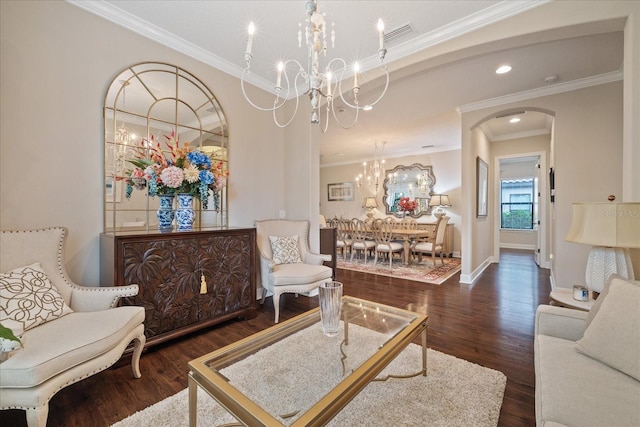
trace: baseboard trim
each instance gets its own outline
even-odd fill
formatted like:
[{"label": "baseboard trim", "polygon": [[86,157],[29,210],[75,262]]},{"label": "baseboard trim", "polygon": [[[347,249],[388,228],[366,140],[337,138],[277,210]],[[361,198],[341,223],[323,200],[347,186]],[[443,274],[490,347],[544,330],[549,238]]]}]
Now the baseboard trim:
[{"label": "baseboard trim", "polygon": [[492,263],[491,258],[488,258],[471,273],[470,275],[466,274],[461,274],[460,279],[460,283],[472,285],[479,277],[490,264]]},{"label": "baseboard trim", "polygon": [[535,245],[521,244],[514,244],[516,243],[511,244],[507,243],[501,243],[500,246],[501,250],[502,248],[509,249],[530,250],[534,251],[536,249]]}]

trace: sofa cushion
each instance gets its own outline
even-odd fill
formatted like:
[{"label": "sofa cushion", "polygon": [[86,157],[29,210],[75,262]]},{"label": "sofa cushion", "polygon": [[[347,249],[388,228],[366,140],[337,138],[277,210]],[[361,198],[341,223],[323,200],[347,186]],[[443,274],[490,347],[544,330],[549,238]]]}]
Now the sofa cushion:
[{"label": "sofa cushion", "polygon": [[101,311],[89,312],[74,312],[26,331],[23,337],[24,348],[0,365],[0,388],[11,387],[26,388],[33,387],[44,382],[60,373],[109,351],[128,334],[144,321],[145,313],[143,307],[125,306]]},{"label": "sofa cushion", "polygon": [[609,286],[608,293],[604,297],[598,312],[593,318],[591,323],[585,330],[583,338],[576,342],[576,349],[580,352],[587,355],[631,376],[640,381],[640,288],[620,279],[614,279]]},{"label": "sofa cushion", "polygon": [[14,335],[20,338],[25,331],[47,322],[58,318],[72,312],[58,291],[48,278],[38,262],[27,266],[17,268],[0,274],[0,323],[13,331]]},{"label": "sofa cushion", "polygon": [[300,255],[298,243],[298,235],[294,235],[292,236],[269,236],[272,250],[272,259],[275,264],[280,264],[301,263],[302,261]]},{"label": "sofa cushion", "polygon": [[575,342],[545,335],[537,335],[535,344],[536,400],[538,421],[543,425],[551,422],[569,426],[640,426],[640,412],[637,407],[640,400],[640,382],[594,359],[575,351]]}]

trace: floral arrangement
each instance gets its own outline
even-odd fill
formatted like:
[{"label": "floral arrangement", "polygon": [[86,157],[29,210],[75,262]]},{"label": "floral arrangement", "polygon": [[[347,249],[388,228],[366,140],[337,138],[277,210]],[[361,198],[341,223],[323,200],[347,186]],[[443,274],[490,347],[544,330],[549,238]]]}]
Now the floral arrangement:
[{"label": "floral arrangement", "polygon": [[408,197],[403,197],[399,200],[398,205],[398,207],[400,211],[407,212],[411,212],[417,209],[418,207],[418,202],[415,200],[411,201]]},{"label": "floral arrangement", "polygon": [[128,161],[136,167],[129,171],[125,179],[126,185],[126,197],[130,199],[133,189],[142,190],[148,187],[149,196],[168,195],[183,193],[190,194],[200,199],[204,209],[207,209],[209,190],[216,194],[226,185],[228,172],[223,170],[222,161],[214,164],[208,155],[189,146],[188,142],[184,143],[181,147],[173,129],[170,136],[165,135],[168,154],[162,149],[160,144],[152,134],[150,142],[146,138],[138,149],[135,157]]}]

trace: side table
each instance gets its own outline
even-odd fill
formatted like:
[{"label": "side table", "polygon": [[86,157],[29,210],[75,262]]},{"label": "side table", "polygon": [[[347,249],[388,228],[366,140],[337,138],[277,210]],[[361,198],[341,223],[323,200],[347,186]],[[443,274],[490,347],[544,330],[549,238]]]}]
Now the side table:
[{"label": "side table", "polygon": [[573,289],[561,289],[563,288],[551,291],[550,296],[551,301],[551,305],[557,305],[580,310],[586,311],[590,311],[595,301],[591,296],[591,293],[588,301],[579,301],[573,298]]}]

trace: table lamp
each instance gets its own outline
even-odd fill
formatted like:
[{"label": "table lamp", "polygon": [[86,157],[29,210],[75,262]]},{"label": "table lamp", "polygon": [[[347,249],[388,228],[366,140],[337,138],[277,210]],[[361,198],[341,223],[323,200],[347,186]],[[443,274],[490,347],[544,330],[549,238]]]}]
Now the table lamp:
[{"label": "table lamp", "polygon": [[574,203],[572,220],[570,228],[565,240],[572,242],[592,245],[588,258],[585,278],[587,289],[600,293],[611,274],[616,274],[623,278],[634,279],[634,273],[630,255],[628,248],[640,248],[640,203]]},{"label": "table lamp", "polygon": [[450,203],[448,195],[442,194],[435,194],[430,197],[429,203],[429,207],[437,207],[433,214],[436,217],[440,217],[446,215],[446,211],[442,207],[451,207],[451,203]]},{"label": "table lamp", "polygon": [[374,215],[374,209],[378,207],[378,205],[375,197],[366,197],[363,202],[362,208],[363,207],[367,209],[367,211],[366,215],[371,219]]}]

